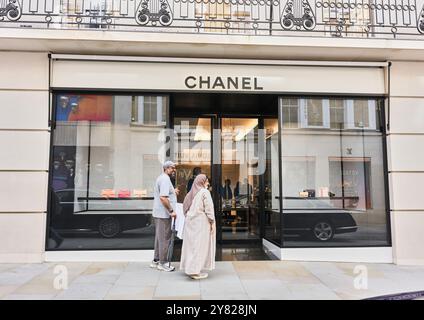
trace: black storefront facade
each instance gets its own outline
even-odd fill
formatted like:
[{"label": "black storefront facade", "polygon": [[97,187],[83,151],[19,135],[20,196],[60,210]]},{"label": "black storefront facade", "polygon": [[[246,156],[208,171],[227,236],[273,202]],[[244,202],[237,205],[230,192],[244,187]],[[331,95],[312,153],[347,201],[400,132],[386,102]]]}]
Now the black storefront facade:
[{"label": "black storefront facade", "polygon": [[152,254],[154,235],[151,214],[153,184],[165,159],[171,159],[179,163],[175,183],[181,191],[179,202],[183,200],[190,178],[199,170],[210,177],[217,222],[218,260],[235,259],[260,259],[260,255],[249,255],[248,248],[255,248],[274,258],[286,260],[313,260],[392,262],[388,193],[385,119],[388,67],[386,63],[221,60],[217,59],[164,59],[160,61],[137,57],[51,55],[52,126],[46,247],[46,260],[82,260],[96,257],[100,260],[149,260]]}]

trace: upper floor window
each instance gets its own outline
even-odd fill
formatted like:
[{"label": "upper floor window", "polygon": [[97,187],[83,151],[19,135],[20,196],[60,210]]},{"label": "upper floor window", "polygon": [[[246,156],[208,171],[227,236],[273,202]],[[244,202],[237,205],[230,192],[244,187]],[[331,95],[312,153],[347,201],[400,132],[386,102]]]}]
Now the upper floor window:
[{"label": "upper floor window", "polygon": [[283,128],[334,129],[340,130],[343,129],[359,129],[376,130],[378,127],[378,119],[376,116],[376,100],[372,99],[327,99],[310,98],[306,99],[282,99],[282,117]]},{"label": "upper floor window", "polygon": [[322,127],[324,123],[324,113],[323,102],[322,100],[314,99],[309,99],[305,101],[307,102],[306,103],[307,113],[306,111],[307,119],[307,125],[310,126]]},{"label": "upper floor window", "polygon": [[376,100],[354,99],[356,100],[346,100],[346,110],[348,115],[347,128],[352,129],[370,129],[374,130],[377,129],[376,106]]},{"label": "upper floor window", "polygon": [[301,120],[301,128],[329,128],[329,103],[328,99],[299,99],[300,104]]},{"label": "upper floor window", "polygon": [[345,117],[345,107],[344,100],[332,99],[333,100],[329,100],[330,114],[330,128],[335,129],[344,129]]},{"label": "upper floor window", "polygon": [[282,109],[284,122],[283,120],[283,126],[286,128],[298,128],[299,115],[299,111],[298,100],[296,99],[284,99],[283,102],[283,107]]},{"label": "upper floor window", "polygon": [[155,125],[162,126],[166,124],[167,106],[166,96],[138,96],[133,98],[133,111],[132,122],[135,123],[145,125]]}]

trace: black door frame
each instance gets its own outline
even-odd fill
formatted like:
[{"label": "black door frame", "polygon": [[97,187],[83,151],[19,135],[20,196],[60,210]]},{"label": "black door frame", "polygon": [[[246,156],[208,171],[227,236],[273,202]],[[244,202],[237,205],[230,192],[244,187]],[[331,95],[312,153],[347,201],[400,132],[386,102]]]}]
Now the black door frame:
[{"label": "black door frame", "polygon": [[[261,242],[264,235],[264,229],[265,231],[264,222],[264,211],[265,209],[263,196],[264,192],[264,174],[259,176],[259,191],[258,216],[259,232],[258,239],[245,239],[223,240],[222,237],[222,220],[221,220],[219,225],[220,233],[220,239],[217,235],[217,240],[220,245],[229,243],[233,244],[244,243],[256,243]],[[221,113],[216,115],[219,123],[219,129],[222,129],[222,119],[225,118],[254,119],[258,119],[258,129],[263,129],[263,120],[264,116],[258,115],[242,114],[244,115],[236,114],[229,114]],[[217,212],[220,218],[222,219],[222,199],[218,191],[220,189],[215,189],[214,196],[219,199],[219,206]],[[216,186],[219,188],[221,187],[222,179],[222,167],[221,163],[217,165],[218,167],[218,172],[217,179],[220,183]],[[222,150],[221,140],[219,143],[220,150]]]}]

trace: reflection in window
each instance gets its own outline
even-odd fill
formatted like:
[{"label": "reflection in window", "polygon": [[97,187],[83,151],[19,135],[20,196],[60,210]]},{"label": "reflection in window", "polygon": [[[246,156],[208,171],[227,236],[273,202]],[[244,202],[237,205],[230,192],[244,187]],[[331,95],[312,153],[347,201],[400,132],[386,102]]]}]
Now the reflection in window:
[{"label": "reflection in window", "polygon": [[132,112],[133,112],[132,121],[138,124],[145,125],[155,125],[162,126],[166,124],[167,106],[168,104],[166,96],[138,96],[136,97],[132,97],[132,101],[133,105]]},{"label": "reflection in window", "polygon": [[371,177],[371,157],[345,157],[341,158],[335,157],[330,157],[329,160],[330,188],[332,195],[335,199],[340,198],[340,200],[333,200],[333,206],[341,208],[346,208],[365,211],[367,209],[371,209],[371,187],[370,183]]},{"label": "reflection in window", "polygon": [[[56,95],[56,126],[54,132],[51,195],[50,223],[48,249],[149,248],[153,248],[153,230],[151,224],[152,197],[155,179],[161,172],[159,153],[161,145],[158,141],[159,133],[166,125],[167,97],[95,95]],[[155,126],[133,126],[134,123],[155,124]]]},{"label": "reflection in window", "polygon": [[[325,30],[329,31],[330,35],[337,36],[338,32],[342,32],[344,36],[352,36],[359,37],[357,36],[368,37],[366,29],[372,22],[372,12],[370,8],[371,0],[349,0],[345,1],[337,0],[324,0],[322,7],[317,13],[323,21]],[[341,22],[343,23],[341,30],[339,26]],[[346,10],[345,6],[349,6],[349,10]]]},{"label": "reflection in window", "polygon": [[283,181],[291,181],[291,183],[284,186],[286,188],[285,193],[289,195],[297,195],[299,191],[303,192],[307,192],[315,187],[316,172],[315,174],[316,166],[316,161],[315,157],[307,156],[283,156],[283,162],[284,164],[282,173]]},{"label": "reflection in window", "polygon": [[205,32],[220,33],[240,33],[244,34],[253,32],[251,20],[252,12],[256,10],[257,13],[257,5],[244,3],[243,5],[211,1],[207,1],[203,3],[200,2],[196,3],[195,14],[196,18],[203,19],[203,29]]},{"label": "reflection in window", "polygon": [[354,123],[356,128],[365,127],[365,128],[369,127],[369,112],[368,101],[366,100],[356,100],[358,101],[354,101]]},{"label": "reflection in window", "polygon": [[356,129],[375,130],[380,127],[379,118],[377,114],[376,101],[372,99],[343,99],[339,98],[331,99],[293,99],[285,98],[282,102],[282,126],[287,129],[309,128],[320,129]]},{"label": "reflection in window", "polygon": [[196,176],[201,173],[211,177],[211,144],[212,130],[210,118],[174,118],[174,131],[176,135],[174,158],[178,166],[175,185],[179,188],[180,192],[178,196],[178,202],[183,202],[186,195],[190,190]]},{"label": "reflection in window", "polygon": [[296,128],[298,127],[299,117],[299,109],[298,100],[296,99],[284,99],[282,108],[284,123],[283,121],[283,126],[286,128]]},{"label": "reflection in window", "polygon": [[157,122],[158,109],[156,97],[147,96],[144,98],[144,102],[143,106],[144,110],[143,119],[145,124],[156,124]]},{"label": "reflection in window", "polygon": [[299,99],[298,102],[300,109],[300,124],[292,126],[295,128],[314,128],[316,129],[327,128],[330,126],[329,106],[329,99]]},{"label": "reflection in window", "polygon": [[[290,127],[286,126],[284,116],[288,113],[282,112],[282,159],[283,223],[284,246],[355,246],[384,245],[388,244],[385,192],[383,141],[384,137],[379,125],[383,105],[380,101],[373,99],[338,99],[331,99],[299,99],[297,104],[307,106],[308,117],[301,118],[298,125],[290,123]],[[283,110],[291,102],[282,97],[280,105]],[[301,121],[307,118],[307,123]]]},{"label": "reflection in window", "polygon": [[333,129],[343,129],[344,127],[345,120],[344,101],[342,100],[337,99],[333,99],[329,101],[330,105],[330,127]]},{"label": "reflection in window", "polygon": [[324,118],[323,111],[323,107],[322,100],[314,99],[308,99],[306,100],[307,110],[307,122],[309,126],[323,126],[323,116]]}]

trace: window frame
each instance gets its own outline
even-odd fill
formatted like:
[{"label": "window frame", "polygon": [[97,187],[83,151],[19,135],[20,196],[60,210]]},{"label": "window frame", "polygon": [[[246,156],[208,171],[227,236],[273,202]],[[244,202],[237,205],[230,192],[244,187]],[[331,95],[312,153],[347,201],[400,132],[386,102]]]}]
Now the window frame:
[{"label": "window frame", "polygon": [[[329,99],[309,98],[300,98],[299,101],[300,122],[299,124],[301,129],[330,129],[330,116],[329,103]],[[307,101],[309,100],[321,100],[322,102],[321,106],[322,118],[322,125],[310,125],[308,115],[308,108]]]},{"label": "window frame", "polygon": [[[71,248],[54,248],[49,245],[50,237],[53,203],[52,194],[53,186],[52,188],[53,174],[54,144],[56,135],[55,131],[57,123],[61,121],[56,119],[58,102],[56,97],[63,95],[70,95],[74,96],[83,95],[121,96],[129,96],[136,97],[142,95],[149,95],[160,96],[166,99],[164,102],[167,108],[165,115],[163,127],[166,128],[171,128],[171,112],[172,112],[170,96],[173,92],[164,92],[160,91],[156,92],[146,91],[131,91],[92,89],[86,90],[70,88],[64,88],[62,89],[52,89],[49,107],[49,125],[51,129],[49,154],[49,164],[47,192],[46,200],[47,204],[45,227],[44,248],[46,252],[63,251],[97,251],[105,250],[105,248],[81,248],[77,247]],[[136,248],[125,245],[120,248],[115,247],[106,249],[111,251],[124,250],[128,250],[132,251],[139,250],[149,250],[153,248],[138,247]],[[133,103],[130,109],[130,126],[137,125],[133,120],[133,116],[135,115],[135,107]]]},{"label": "window frame", "polygon": [[[140,126],[161,126],[165,127],[167,124],[167,115],[169,107],[168,95],[160,94],[157,95],[153,94],[138,94],[132,97],[134,98],[132,112],[131,120],[132,118],[131,125]],[[147,123],[145,121],[146,104],[148,104],[150,108],[154,105],[156,106],[156,121],[151,122]],[[150,98],[155,97],[156,99],[156,103],[146,102],[146,97]]]},{"label": "window frame", "polygon": [[[346,104],[346,100],[342,99],[329,99],[329,119],[330,125],[329,129],[334,130],[345,130],[346,128],[347,119]],[[338,108],[331,108],[331,101],[341,101],[342,103],[342,108],[339,108],[343,110],[343,128],[337,128],[331,127],[332,122],[333,124],[331,117],[331,113],[332,109],[340,109]]]},{"label": "window frame", "polygon": [[[280,161],[279,163],[280,169],[279,176],[280,194],[279,198],[281,203],[280,212],[282,218],[280,227],[281,231],[280,246],[282,249],[286,248],[307,249],[330,248],[348,249],[349,248],[370,248],[392,247],[391,223],[390,214],[391,210],[390,205],[390,196],[388,170],[387,139],[387,127],[389,119],[386,117],[387,95],[381,95],[306,95],[280,94],[278,97],[278,107],[280,135],[279,152]],[[375,110],[374,117],[376,126],[375,130],[378,130],[381,134],[382,158],[384,200],[385,210],[385,244],[362,244],[352,243],[344,246],[330,245],[322,245],[318,244],[314,246],[308,245],[288,245],[284,236],[284,213],[283,198],[285,185],[284,185],[282,176],[283,170],[283,164],[281,160],[283,153],[284,140],[283,132],[285,131],[289,134],[295,134],[293,128],[284,127],[283,99],[308,99],[310,98],[335,99],[353,100],[351,99],[365,99],[374,101]],[[366,130],[362,128],[354,128],[356,132],[359,129]],[[300,129],[309,129],[307,128],[299,128]]]},{"label": "window frame", "polygon": [[[377,125],[376,127],[377,122],[376,115],[377,99],[367,99],[368,119],[368,126],[356,126],[355,121],[355,108],[354,99],[345,100],[346,120],[345,124],[347,129],[364,130],[377,130]],[[362,99],[356,99],[359,100],[364,100]]]}]

